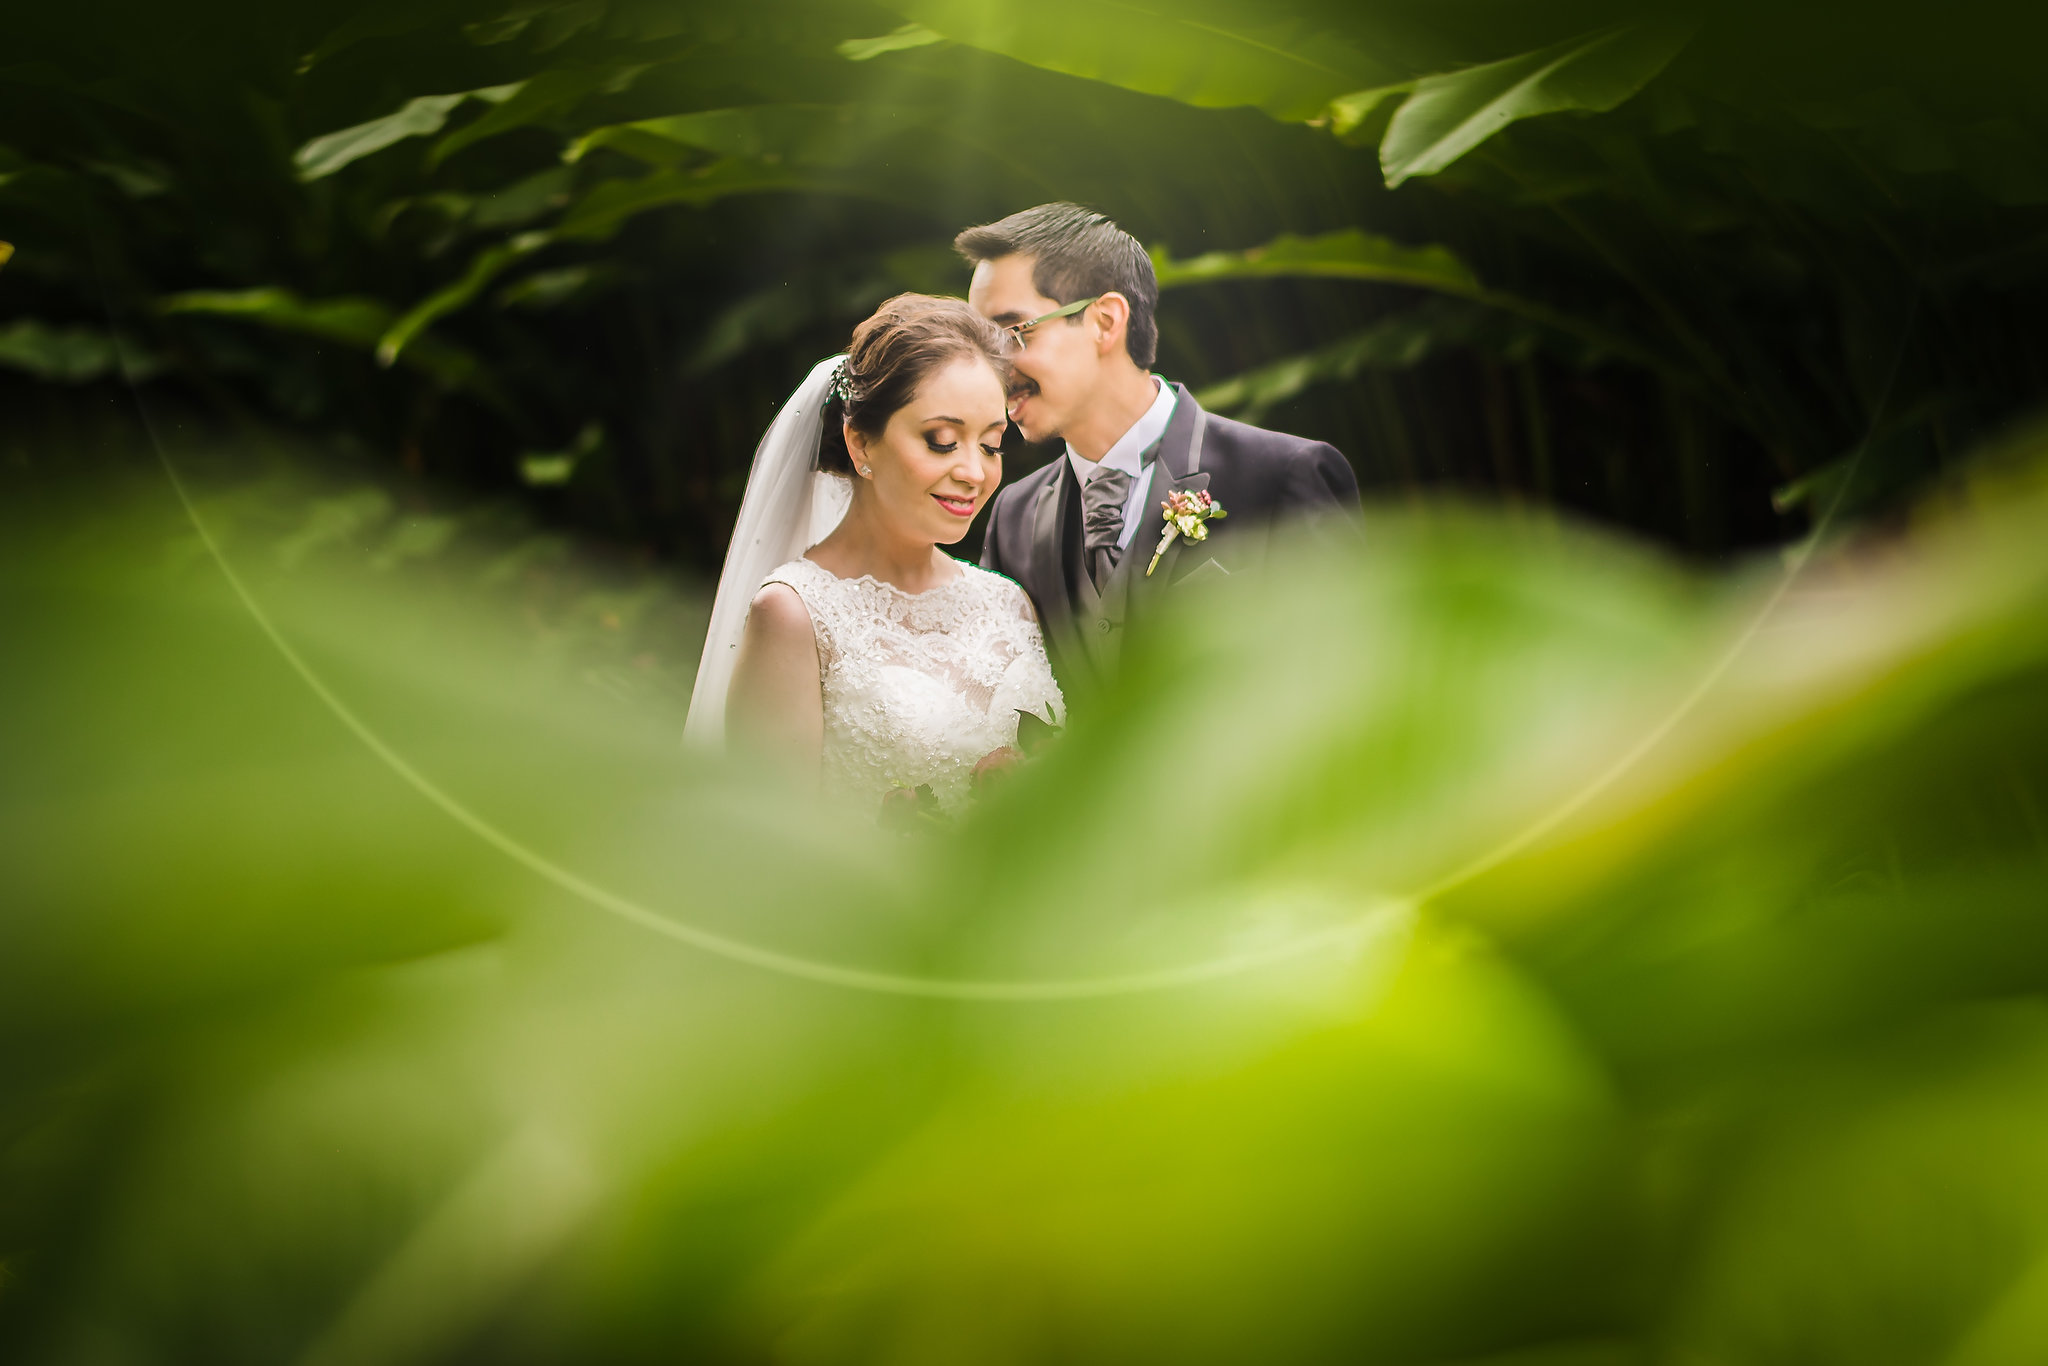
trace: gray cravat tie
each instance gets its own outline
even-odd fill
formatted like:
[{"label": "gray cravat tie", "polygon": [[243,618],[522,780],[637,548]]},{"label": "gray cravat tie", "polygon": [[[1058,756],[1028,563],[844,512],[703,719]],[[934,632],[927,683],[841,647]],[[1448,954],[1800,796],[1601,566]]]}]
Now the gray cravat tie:
[{"label": "gray cravat tie", "polygon": [[1106,468],[1098,471],[1082,488],[1084,543],[1091,579],[1099,592],[1106,584],[1120,557],[1119,537],[1122,530],[1124,506],[1129,496],[1133,476],[1126,471]]}]

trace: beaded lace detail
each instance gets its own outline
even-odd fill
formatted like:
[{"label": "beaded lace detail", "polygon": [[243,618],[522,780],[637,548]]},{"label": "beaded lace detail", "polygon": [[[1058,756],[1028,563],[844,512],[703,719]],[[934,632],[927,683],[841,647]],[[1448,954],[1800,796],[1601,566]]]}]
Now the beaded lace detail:
[{"label": "beaded lace detail", "polygon": [[944,811],[957,812],[966,804],[973,765],[991,752],[1016,742],[1019,710],[1063,724],[1064,699],[1049,667],[1041,635],[1023,590],[1006,578],[961,561],[958,576],[924,593],[912,594],[868,576],[843,580],[809,559],[797,559],[769,574],[762,583],[784,583],[800,596],[811,618],[820,662],[824,719],[823,771],[826,789],[879,809],[882,796],[892,789],[929,786]]}]

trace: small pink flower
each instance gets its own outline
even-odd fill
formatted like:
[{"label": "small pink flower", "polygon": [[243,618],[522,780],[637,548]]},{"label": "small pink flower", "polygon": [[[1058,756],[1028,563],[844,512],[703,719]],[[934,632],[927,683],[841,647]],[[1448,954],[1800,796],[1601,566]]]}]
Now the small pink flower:
[{"label": "small pink flower", "polygon": [[1205,490],[1173,492],[1162,504],[1166,526],[1146,572],[1149,578],[1165,552],[1177,537],[1196,543],[1208,538],[1207,522],[1227,518],[1228,512]]},{"label": "small pink flower", "polygon": [[938,818],[938,805],[930,786],[914,788],[900,786],[883,793],[877,817],[881,827],[901,832],[908,832],[923,827]]},{"label": "small pink flower", "polygon": [[974,765],[970,775],[971,788],[978,793],[983,792],[992,784],[1001,780],[1002,776],[1020,765],[1025,757],[1019,748],[1007,744],[987,754]]}]

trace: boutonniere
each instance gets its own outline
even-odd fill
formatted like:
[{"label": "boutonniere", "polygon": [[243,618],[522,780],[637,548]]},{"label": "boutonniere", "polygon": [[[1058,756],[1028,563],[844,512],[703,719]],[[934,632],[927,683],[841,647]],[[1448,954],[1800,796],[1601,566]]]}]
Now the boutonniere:
[{"label": "boutonniere", "polygon": [[1145,573],[1149,578],[1165,552],[1178,537],[1198,543],[1209,535],[1207,522],[1227,517],[1228,513],[1206,490],[1173,492],[1162,505],[1166,523],[1162,536]]}]

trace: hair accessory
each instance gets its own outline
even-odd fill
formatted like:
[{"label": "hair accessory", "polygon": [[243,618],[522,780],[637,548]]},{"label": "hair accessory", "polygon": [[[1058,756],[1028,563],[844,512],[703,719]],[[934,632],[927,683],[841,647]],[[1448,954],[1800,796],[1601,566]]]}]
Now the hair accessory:
[{"label": "hair accessory", "polygon": [[852,402],[853,396],[847,377],[847,358],[842,357],[832,372],[828,396],[844,402]]}]

